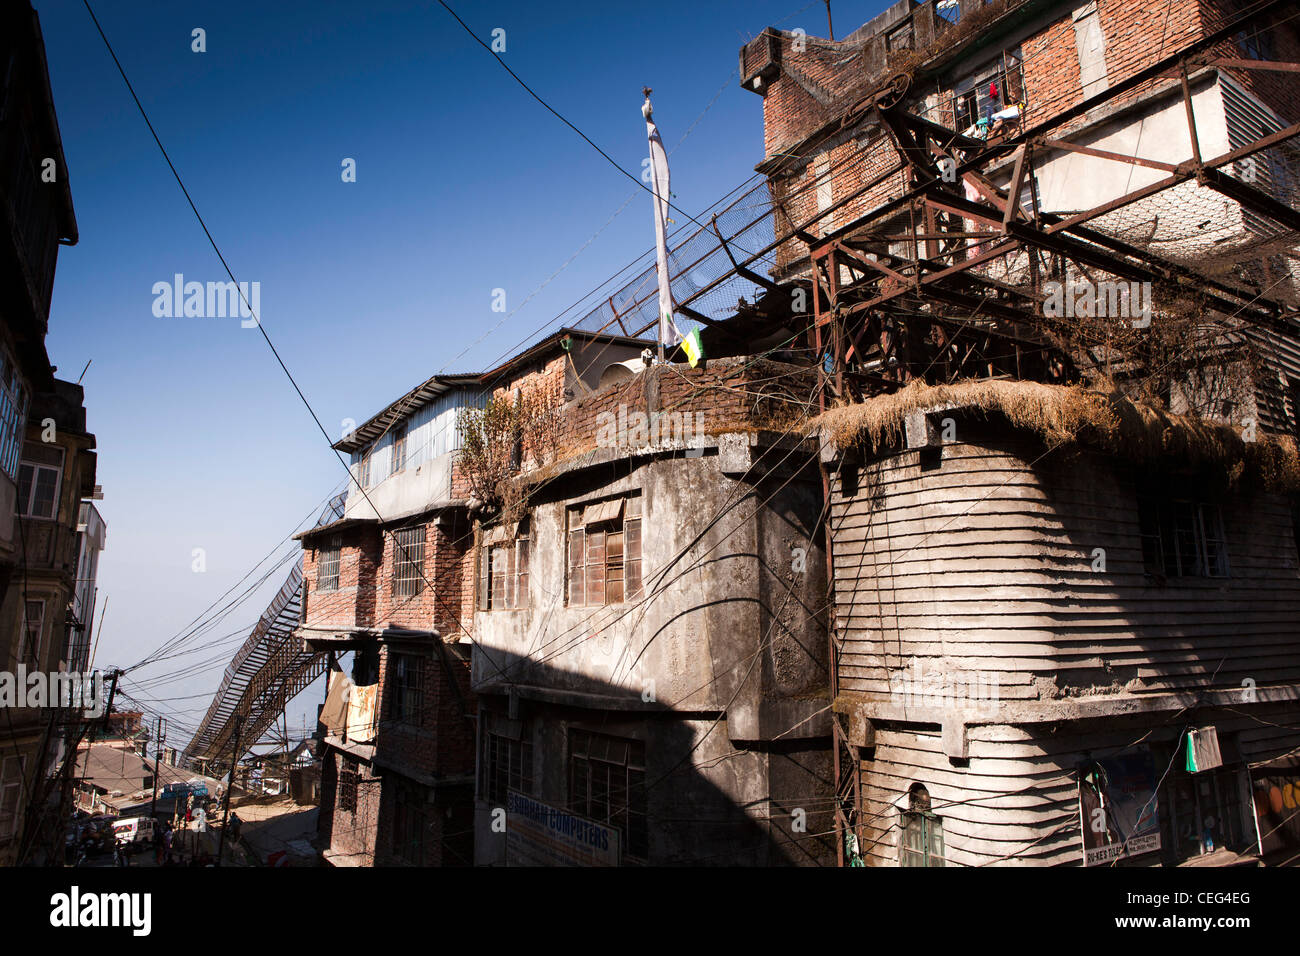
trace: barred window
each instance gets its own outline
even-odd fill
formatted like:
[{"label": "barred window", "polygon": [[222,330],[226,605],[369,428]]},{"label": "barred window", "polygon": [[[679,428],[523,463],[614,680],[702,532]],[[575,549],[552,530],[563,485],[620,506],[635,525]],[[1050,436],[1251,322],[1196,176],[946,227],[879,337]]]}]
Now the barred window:
[{"label": "barred window", "polygon": [[503,805],[506,799],[507,790],[512,789],[527,794],[533,793],[533,747],[530,739],[515,739],[490,732],[485,735],[484,794],[488,801],[496,805]]},{"label": "barred window", "polygon": [[25,780],[26,757],[21,755],[0,757],[0,840],[10,838],[18,832],[20,822],[19,807]]},{"label": "barred window", "polygon": [[348,812],[355,812],[357,805],[358,763],[354,758],[343,758],[338,777],[338,803],[339,809]]},{"label": "barred window", "polygon": [[339,575],[341,551],[341,537],[336,537],[330,540],[330,545],[320,551],[318,560],[317,591],[336,591],[339,586]]},{"label": "barred window", "polygon": [[423,661],[420,656],[408,654],[397,654],[393,656],[393,673],[390,684],[390,717],[393,721],[419,726],[422,720],[422,691]]},{"label": "barred window", "polygon": [[16,480],[30,398],[30,392],[17,367],[7,350],[0,348],[0,469],[10,478]]},{"label": "barred window", "polygon": [[570,811],[620,829],[624,855],[645,859],[648,852],[647,809],[645,783],[645,751],[643,742],[573,729],[569,735]]},{"label": "barred window", "polygon": [[1219,507],[1210,503],[1183,500],[1147,493],[1139,497],[1139,519],[1145,569],[1147,573],[1169,577],[1227,577],[1229,573],[1226,538]]},{"label": "barred window", "polygon": [[641,498],[637,495],[603,501],[570,510],[568,516],[568,567],[567,598],[569,606],[602,606],[639,598],[642,592]]},{"label": "barred window", "polygon": [[395,547],[394,552],[395,572],[393,578],[394,594],[399,597],[411,597],[421,592],[423,588],[424,552],[426,526],[422,525],[416,527],[398,530],[394,534]]},{"label": "barred window", "polygon": [[428,824],[426,820],[426,806],[421,792],[413,787],[406,785],[396,789],[392,852],[396,860],[409,865],[418,866],[424,864],[424,834]]}]

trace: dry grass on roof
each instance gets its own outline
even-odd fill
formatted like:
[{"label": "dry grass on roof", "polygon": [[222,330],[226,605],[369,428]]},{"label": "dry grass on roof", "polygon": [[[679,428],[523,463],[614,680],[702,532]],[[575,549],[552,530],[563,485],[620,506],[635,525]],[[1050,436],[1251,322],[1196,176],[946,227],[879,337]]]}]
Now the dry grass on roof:
[{"label": "dry grass on roof", "polygon": [[1117,394],[1106,394],[1076,386],[1058,386],[1025,381],[975,380],[949,385],[930,386],[918,380],[895,392],[860,403],[832,408],[809,422],[809,432],[821,430],[840,448],[881,449],[903,443],[906,419],[911,413],[948,407],[979,410],[1000,416],[1015,428],[1033,434],[1050,447],[1088,445],[1141,463],[1206,469],[1233,485],[1245,478],[1276,491],[1300,491],[1300,457],[1293,439],[1262,434],[1247,442],[1238,428],[1137,403]]}]

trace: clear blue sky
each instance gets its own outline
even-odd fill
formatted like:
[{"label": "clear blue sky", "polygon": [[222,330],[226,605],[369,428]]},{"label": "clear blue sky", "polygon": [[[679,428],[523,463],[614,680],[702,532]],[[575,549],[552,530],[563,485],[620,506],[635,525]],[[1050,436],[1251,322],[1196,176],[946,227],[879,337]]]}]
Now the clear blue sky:
[{"label": "clear blue sky", "polygon": [[[491,310],[492,289],[504,287],[512,310],[600,229],[637,188],[535,101],[435,2],[92,0],[92,5],[162,139],[238,279],[260,282],[262,323],[331,434],[349,417],[360,421],[433,372],[481,369],[543,331],[564,308],[649,248],[653,235],[649,194],[638,196],[572,264],[498,330],[459,359],[457,355],[502,317]],[[108,539],[100,570],[100,602],[109,601],[96,664],[130,666],[174,635],[288,535],[344,478],[343,472],[257,331],[220,318],[155,318],[151,286],[180,272],[190,281],[226,279],[79,0],[33,0],[41,19],[81,239],[60,252],[47,345],[60,377],[75,379],[84,365],[89,427],[97,435]],[[694,214],[746,179],[762,157],[762,102],[734,77],[740,45],[769,25],[827,35],[822,0],[751,0],[729,3],[460,3],[451,4],[481,38],[505,29],[505,59],[520,76],[628,170],[638,174],[646,148],[640,89],[649,84],[664,141],[671,150],[718,92],[722,94],[671,159],[675,203]],[[171,738],[184,744],[221,677],[223,663],[167,685],[149,683],[220,648],[132,674],[178,718]],[[837,34],[846,36],[887,4],[832,0]],[[280,583],[279,575],[211,636],[252,624]],[[290,710],[295,728],[320,700],[314,689]],[[343,158],[356,159],[357,183],[340,181]],[[206,53],[191,52],[191,30],[206,30]],[[206,572],[191,571],[195,547],[206,551]]]}]

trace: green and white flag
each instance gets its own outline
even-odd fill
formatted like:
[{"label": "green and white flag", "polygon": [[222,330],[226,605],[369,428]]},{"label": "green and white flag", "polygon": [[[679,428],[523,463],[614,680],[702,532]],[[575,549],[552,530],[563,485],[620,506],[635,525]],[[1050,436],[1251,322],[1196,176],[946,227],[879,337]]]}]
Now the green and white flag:
[{"label": "green and white flag", "polygon": [[695,329],[690,332],[682,341],[682,347],[687,356],[689,363],[692,368],[696,367],[700,359],[704,357],[704,353],[699,330]]}]

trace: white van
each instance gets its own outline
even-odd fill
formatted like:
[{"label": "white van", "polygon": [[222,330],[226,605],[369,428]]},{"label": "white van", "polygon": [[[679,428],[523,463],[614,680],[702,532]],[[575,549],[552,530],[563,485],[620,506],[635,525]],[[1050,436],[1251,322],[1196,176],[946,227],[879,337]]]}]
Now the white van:
[{"label": "white van", "polygon": [[138,848],[142,846],[151,846],[155,831],[155,819],[148,817],[121,818],[113,823],[116,845],[132,848]]}]

